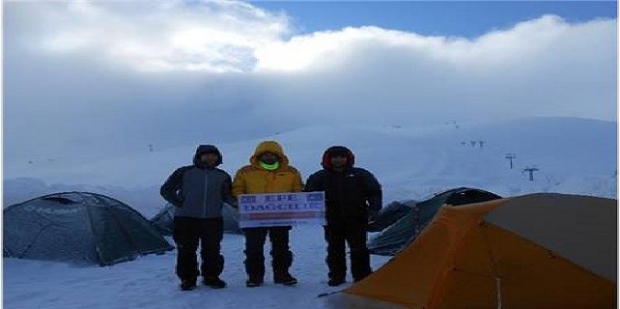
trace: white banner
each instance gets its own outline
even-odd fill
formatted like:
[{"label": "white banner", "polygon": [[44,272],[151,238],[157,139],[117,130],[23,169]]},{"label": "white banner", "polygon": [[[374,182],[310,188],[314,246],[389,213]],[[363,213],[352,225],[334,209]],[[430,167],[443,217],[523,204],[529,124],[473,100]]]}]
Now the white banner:
[{"label": "white banner", "polygon": [[244,194],[239,196],[239,227],[244,228],[257,227],[288,226],[306,224],[321,225],[325,225],[325,203],[324,192],[300,192],[296,193],[281,193],[259,194]]}]

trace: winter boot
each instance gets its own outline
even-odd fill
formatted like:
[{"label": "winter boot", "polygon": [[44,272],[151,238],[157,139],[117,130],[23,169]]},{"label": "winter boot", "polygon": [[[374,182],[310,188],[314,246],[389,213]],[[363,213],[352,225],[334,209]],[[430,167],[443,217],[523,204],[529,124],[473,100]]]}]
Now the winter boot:
[{"label": "winter boot", "polygon": [[181,290],[186,291],[192,290],[196,288],[196,279],[185,279],[187,280],[182,280],[180,287]]},{"label": "winter boot", "polygon": [[255,276],[250,276],[248,280],[246,282],[246,287],[257,287],[262,285],[263,283],[263,279],[259,277]]},{"label": "winter boot", "polygon": [[214,277],[208,276],[209,277],[204,277],[203,281],[203,285],[208,286],[214,289],[221,289],[226,287],[227,286],[226,282],[222,280],[218,277]]},{"label": "winter boot", "polygon": [[294,285],[298,282],[296,278],[292,277],[290,273],[287,271],[277,271],[275,272],[274,273],[274,283],[277,284],[289,285]]},{"label": "winter boot", "polygon": [[338,286],[346,282],[344,278],[330,278],[328,281],[328,285],[333,287]]}]

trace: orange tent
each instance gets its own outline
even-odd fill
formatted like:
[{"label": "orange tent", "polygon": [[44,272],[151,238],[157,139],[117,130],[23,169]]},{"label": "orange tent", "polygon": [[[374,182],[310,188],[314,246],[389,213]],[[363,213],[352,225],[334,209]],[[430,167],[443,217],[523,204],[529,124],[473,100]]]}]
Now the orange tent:
[{"label": "orange tent", "polygon": [[[456,207],[443,206],[435,217],[414,242],[373,274],[343,291],[347,295],[361,296],[369,304],[377,301],[409,308],[616,308],[617,238],[617,200],[575,195],[540,193]],[[379,308],[383,306],[360,306],[358,296],[356,308],[370,307]],[[341,301],[338,306],[347,306]]]}]

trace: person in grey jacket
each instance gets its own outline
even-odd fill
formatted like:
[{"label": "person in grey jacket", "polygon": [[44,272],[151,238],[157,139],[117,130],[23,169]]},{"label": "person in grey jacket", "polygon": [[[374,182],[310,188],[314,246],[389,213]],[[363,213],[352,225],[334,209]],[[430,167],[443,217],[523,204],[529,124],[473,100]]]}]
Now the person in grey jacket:
[{"label": "person in grey jacket", "polygon": [[[193,158],[193,165],[180,167],[173,172],[161,187],[160,194],[167,201],[175,206],[173,238],[177,247],[176,275],[181,279],[181,290],[193,290],[196,286],[197,278],[202,275],[204,285],[214,288],[226,288],[226,283],[219,278],[223,270],[224,264],[224,259],[220,252],[223,235],[223,220],[222,213],[223,203],[237,204],[231,192],[232,183],[230,174],[223,170],[216,167],[222,163],[222,156],[219,150],[213,145],[199,145]],[[201,248],[200,253],[202,262],[199,272],[196,252],[200,243]]]}]

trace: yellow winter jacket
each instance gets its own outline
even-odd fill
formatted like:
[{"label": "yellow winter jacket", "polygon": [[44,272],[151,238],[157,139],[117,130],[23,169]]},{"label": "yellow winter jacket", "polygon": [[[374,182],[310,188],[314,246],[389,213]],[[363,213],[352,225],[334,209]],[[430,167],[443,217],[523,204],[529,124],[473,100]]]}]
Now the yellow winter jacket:
[{"label": "yellow winter jacket", "polygon": [[[241,194],[279,193],[298,192],[302,192],[302,180],[300,172],[294,167],[289,165],[289,159],[284,153],[282,148],[276,141],[264,141],[257,146],[254,153],[250,158],[250,164],[239,169],[236,173],[233,182],[232,194],[236,197]],[[259,166],[258,157],[265,152],[271,152],[277,155],[280,159],[278,169],[270,171]]]}]

